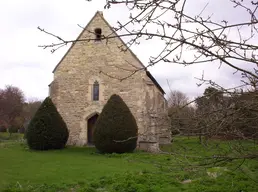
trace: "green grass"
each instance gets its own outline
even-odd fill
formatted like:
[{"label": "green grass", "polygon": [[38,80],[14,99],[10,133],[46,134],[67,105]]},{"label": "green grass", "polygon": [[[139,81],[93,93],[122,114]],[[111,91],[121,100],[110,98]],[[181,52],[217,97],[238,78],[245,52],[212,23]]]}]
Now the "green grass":
[{"label": "green grass", "polygon": [[19,140],[23,138],[23,134],[13,133],[11,134],[7,132],[0,132],[0,142],[3,142],[9,140],[7,141],[14,140]]},{"label": "green grass", "polygon": [[[139,151],[128,154],[115,154],[103,155],[96,153],[95,148],[82,148],[70,147],[62,150],[40,151],[32,151],[27,148],[26,144],[21,141],[22,136],[19,134],[15,134],[8,140],[1,132],[0,137],[0,191],[36,191],[40,192],[47,191],[84,191],[92,192],[96,191],[123,192],[158,192],[185,191],[189,192],[206,191],[218,192],[225,191],[229,192],[252,191],[258,191],[258,164],[257,160],[248,160],[244,161],[240,160],[222,164],[212,164],[208,166],[198,166],[198,163],[211,163],[208,161],[204,161],[198,157],[209,157],[215,154],[224,154],[232,151],[232,147],[229,142],[212,141],[205,147],[198,143],[198,138],[175,137],[173,145],[161,146],[162,150],[167,152],[167,154],[151,154]],[[257,145],[246,141],[242,146],[249,150],[258,150]]]}]

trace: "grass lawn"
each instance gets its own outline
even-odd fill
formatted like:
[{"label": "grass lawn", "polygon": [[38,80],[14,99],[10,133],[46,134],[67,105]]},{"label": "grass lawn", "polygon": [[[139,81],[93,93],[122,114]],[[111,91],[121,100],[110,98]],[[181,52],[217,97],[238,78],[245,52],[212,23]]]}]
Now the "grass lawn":
[{"label": "grass lawn", "polygon": [[[207,167],[190,167],[186,165],[195,165],[196,161],[200,162],[199,157],[221,154],[231,150],[231,146],[226,142],[214,141],[205,147],[199,144],[197,138],[176,137],[172,145],[160,147],[165,151],[173,154],[151,154],[139,151],[129,154],[117,154],[103,155],[96,153],[95,148],[83,148],[69,147],[62,150],[40,151],[32,151],[28,149],[25,143],[21,140],[22,136],[18,134],[14,134],[9,139],[7,134],[0,133],[0,191],[39,191],[37,192],[51,191],[55,192],[60,191],[79,191],[92,192],[96,191],[111,192],[158,192],[185,191],[193,192],[198,191],[202,192],[206,191],[219,192],[223,191],[228,192],[253,192],[258,191],[258,160],[237,160],[229,163],[214,165]],[[244,143],[248,149],[258,150],[257,144],[249,143]],[[185,155],[191,156],[187,159]],[[244,164],[239,168],[240,163]]]}]

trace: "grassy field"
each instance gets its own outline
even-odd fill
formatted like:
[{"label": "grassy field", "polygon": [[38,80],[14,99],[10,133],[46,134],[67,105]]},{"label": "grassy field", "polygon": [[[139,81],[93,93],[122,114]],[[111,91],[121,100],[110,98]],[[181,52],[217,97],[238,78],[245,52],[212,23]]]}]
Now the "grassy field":
[{"label": "grassy field", "polygon": [[[199,158],[216,154],[222,154],[232,150],[232,146],[226,142],[214,141],[205,147],[199,144],[197,138],[176,137],[171,145],[161,147],[163,151],[170,152],[163,154],[151,154],[139,151],[129,154],[115,154],[103,155],[96,153],[95,148],[80,148],[70,147],[62,150],[42,151],[30,151],[22,139],[22,135],[15,134],[10,137],[6,134],[0,133],[0,191],[39,191],[37,192],[51,191],[55,192],[67,191],[76,192],[74,191],[95,192],[99,191],[106,192],[171,192],[175,191],[204,192],[208,191],[217,192],[253,192],[258,191],[258,160],[238,160],[228,163],[213,165],[213,164],[208,167],[202,166],[197,166],[199,162],[209,163]],[[258,149],[257,144],[249,143],[245,143],[244,147],[255,150]]]}]

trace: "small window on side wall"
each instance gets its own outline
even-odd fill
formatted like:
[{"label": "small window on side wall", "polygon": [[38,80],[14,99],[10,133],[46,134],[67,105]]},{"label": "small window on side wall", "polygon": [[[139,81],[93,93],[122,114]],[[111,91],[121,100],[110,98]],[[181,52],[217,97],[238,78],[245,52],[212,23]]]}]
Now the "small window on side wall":
[{"label": "small window on side wall", "polygon": [[93,99],[94,101],[98,101],[99,99],[99,84],[96,80],[93,85]]},{"label": "small window on side wall", "polygon": [[101,36],[102,32],[101,28],[95,28],[95,41],[101,41]]}]

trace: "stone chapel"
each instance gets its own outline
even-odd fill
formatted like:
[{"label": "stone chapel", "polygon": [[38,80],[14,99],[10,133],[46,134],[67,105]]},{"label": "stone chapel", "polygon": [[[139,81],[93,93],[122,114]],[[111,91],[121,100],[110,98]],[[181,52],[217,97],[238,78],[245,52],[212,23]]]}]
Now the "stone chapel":
[{"label": "stone chapel", "polygon": [[[75,145],[79,146],[90,145],[94,145],[94,141],[92,136],[94,129],[94,125],[104,105],[112,94],[117,94],[121,96],[132,112],[137,122],[138,128],[138,148],[149,151],[155,151],[159,149],[159,144],[167,144],[171,142],[170,121],[168,114],[167,102],[164,96],[165,92],[147,69],[140,70],[131,76],[133,71],[145,67],[130,49],[126,51],[120,51],[119,45],[127,46],[112,28],[103,16],[103,12],[97,11],[76,40],[85,39],[95,39],[91,41],[75,41],[60,61],[53,70],[54,77],[49,86],[49,95],[53,101],[68,127],[70,133],[67,145]],[[111,33],[117,37],[106,40],[100,38]],[[123,81],[119,79],[126,77]]]}]

